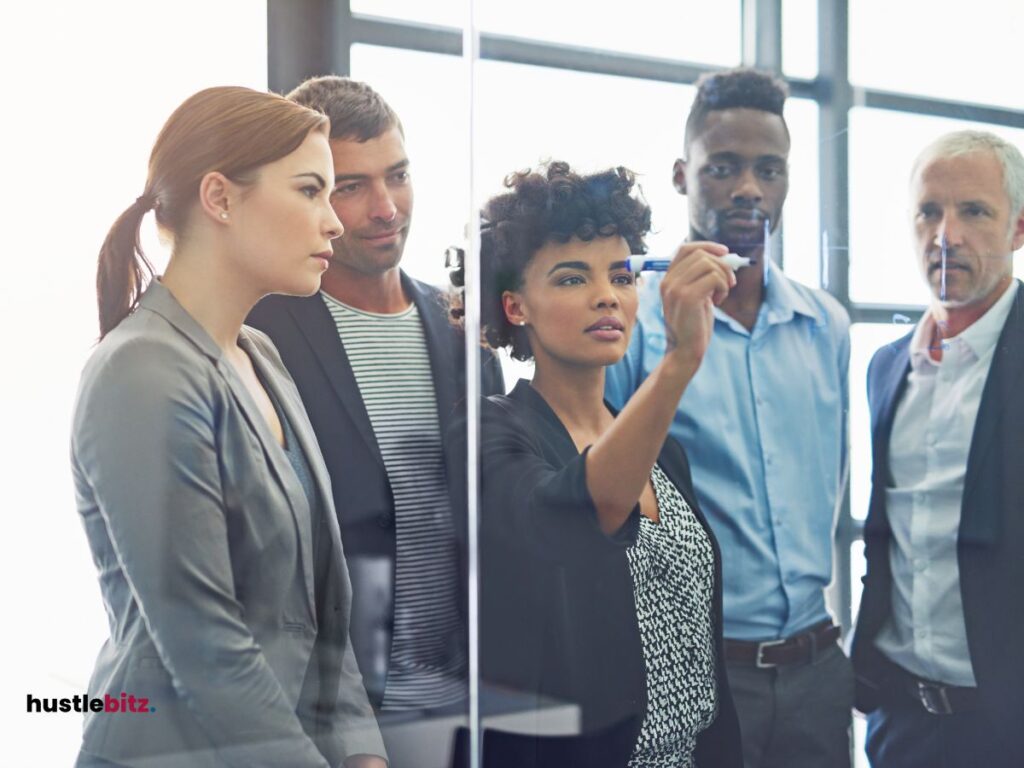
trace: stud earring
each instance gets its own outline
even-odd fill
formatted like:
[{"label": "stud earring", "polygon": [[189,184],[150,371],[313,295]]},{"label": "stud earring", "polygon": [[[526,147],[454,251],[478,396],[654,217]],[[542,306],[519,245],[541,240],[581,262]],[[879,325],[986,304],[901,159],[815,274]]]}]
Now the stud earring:
[{"label": "stud earring", "polygon": [[228,213],[226,212],[221,212],[219,217],[223,220],[227,220],[228,218]]},{"label": "stud earring", "polygon": [[519,321],[518,325],[521,326],[521,327],[526,325],[526,321],[524,320],[520,320],[522,321]]}]

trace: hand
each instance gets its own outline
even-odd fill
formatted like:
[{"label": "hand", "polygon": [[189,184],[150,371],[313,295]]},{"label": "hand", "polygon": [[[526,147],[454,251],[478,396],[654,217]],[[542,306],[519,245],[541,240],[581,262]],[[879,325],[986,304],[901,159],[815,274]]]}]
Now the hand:
[{"label": "hand", "polygon": [[710,342],[714,323],[712,307],[722,302],[736,283],[735,273],[720,260],[728,251],[726,246],[710,242],[700,241],[686,243],[679,248],[660,285],[667,339],[666,357],[671,355],[686,363],[687,368],[698,366]]}]

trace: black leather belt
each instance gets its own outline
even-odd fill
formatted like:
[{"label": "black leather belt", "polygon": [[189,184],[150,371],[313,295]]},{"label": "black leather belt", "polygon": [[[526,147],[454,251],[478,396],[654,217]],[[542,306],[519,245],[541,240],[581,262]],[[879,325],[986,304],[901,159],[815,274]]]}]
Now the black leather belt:
[{"label": "black leather belt", "polygon": [[840,629],[827,620],[805,632],[789,638],[759,642],[725,639],[725,656],[728,662],[750,663],[759,668],[769,668],[812,661],[820,650],[824,650],[836,641],[840,635]]},{"label": "black leather belt", "polygon": [[899,690],[921,704],[927,712],[937,715],[948,715],[977,709],[979,704],[978,688],[954,686],[920,678],[902,668],[894,665],[895,669],[894,679]]}]

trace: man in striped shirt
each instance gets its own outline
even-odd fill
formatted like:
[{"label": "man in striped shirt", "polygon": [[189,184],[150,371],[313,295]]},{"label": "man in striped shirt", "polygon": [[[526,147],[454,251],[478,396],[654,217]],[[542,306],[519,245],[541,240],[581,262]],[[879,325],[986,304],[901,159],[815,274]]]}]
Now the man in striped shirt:
[{"label": "man in striped shirt", "polygon": [[[318,294],[307,298],[275,296],[263,299],[247,321],[272,336],[302,395],[329,469],[353,587],[352,641],[370,697],[380,715],[386,740],[388,712],[455,713],[465,706],[468,657],[464,576],[465,510],[456,508],[465,486],[464,468],[450,458],[444,434],[464,399],[462,339],[450,323],[441,292],[402,273],[400,264],[412,217],[413,193],[401,122],[385,101],[366,84],[334,76],[309,79],[288,97],[330,116],[334,171],[332,204],[346,232],[334,241],[334,253]],[[500,372],[494,359],[485,363],[482,384],[485,395],[500,391]]]}]

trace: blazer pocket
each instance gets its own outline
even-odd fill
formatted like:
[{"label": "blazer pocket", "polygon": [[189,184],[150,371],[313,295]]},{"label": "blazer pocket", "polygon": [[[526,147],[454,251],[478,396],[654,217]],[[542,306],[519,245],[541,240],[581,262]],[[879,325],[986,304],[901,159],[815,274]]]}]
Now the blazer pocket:
[{"label": "blazer pocket", "polygon": [[129,672],[129,676],[139,679],[171,685],[171,677],[169,672],[160,658],[156,656],[140,656],[134,664],[134,668]]}]

